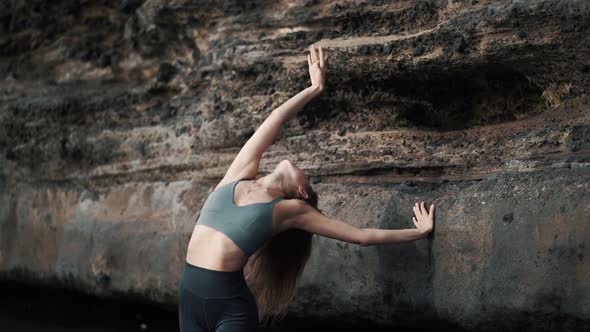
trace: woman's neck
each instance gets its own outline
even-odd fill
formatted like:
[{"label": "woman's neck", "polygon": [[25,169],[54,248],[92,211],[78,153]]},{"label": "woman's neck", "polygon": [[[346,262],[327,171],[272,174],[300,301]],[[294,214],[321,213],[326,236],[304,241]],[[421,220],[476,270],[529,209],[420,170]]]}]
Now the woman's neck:
[{"label": "woman's neck", "polygon": [[255,180],[257,184],[268,189],[274,189],[272,193],[277,193],[277,190],[281,192],[281,196],[288,196],[291,194],[286,190],[282,175],[274,173],[271,173]]}]

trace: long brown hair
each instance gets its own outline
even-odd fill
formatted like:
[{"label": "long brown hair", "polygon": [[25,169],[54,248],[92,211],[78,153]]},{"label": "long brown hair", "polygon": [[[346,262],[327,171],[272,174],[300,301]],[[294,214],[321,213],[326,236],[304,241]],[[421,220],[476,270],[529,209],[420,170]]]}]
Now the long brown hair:
[{"label": "long brown hair", "polygon": [[[313,234],[300,229],[291,228],[272,237],[267,243],[252,254],[244,268],[245,278],[256,299],[260,320],[266,325],[270,319],[270,326],[283,319],[287,313],[289,304],[294,297],[297,281],[302,273],[311,253]],[[311,186],[306,184],[305,189],[309,196],[304,201],[322,213],[318,208],[318,195]]]}]

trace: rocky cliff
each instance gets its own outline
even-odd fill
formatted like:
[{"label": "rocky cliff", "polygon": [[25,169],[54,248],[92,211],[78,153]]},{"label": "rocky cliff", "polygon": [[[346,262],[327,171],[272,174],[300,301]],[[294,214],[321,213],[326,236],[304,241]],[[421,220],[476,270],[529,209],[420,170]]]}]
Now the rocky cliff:
[{"label": "rocky cliff", "polygon": [[323,237],[314,238],[314,249],[291,308],[291,316],[352,321],[366,320],[391,326],[432,327],[443,323],[462,328],[494,329],[533,326],[538,329],[572,329],[590,326],[590,111],[590,3],[584,0],[506,1],[240,1],[56,1],[29,0],[0,2],[0,274],[2,278],[57,285],[101,295],[136,296],[175,307],[176,289],[191,231],[205,198],[222,177],[236,153],[270,112],[309,84],[305,55],[310,44],[321,45],[327,54],[327,90],[286,124],[277,140],[263,156],[259,174],[267,174],[281,159],[290,159],[312,176],[323,211],[359,227],[411,228],[412,203],[423,200],[438,205],[433,236],[413,243],[360,247]]}]

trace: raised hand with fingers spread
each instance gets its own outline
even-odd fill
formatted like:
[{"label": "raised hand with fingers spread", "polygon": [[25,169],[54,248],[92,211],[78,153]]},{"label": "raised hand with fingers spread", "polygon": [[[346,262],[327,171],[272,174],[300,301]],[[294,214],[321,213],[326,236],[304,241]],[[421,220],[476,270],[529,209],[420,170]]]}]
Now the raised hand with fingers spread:
[{"label": "raised hand with fingers spread", "polygon": [[320,45],[317,51],[312,44],[309,48],[310,52],[307,56],[307,59],[309,67],[309,72],[311,80],[311,85],[320,89],[318,90],[323,90],[325,81],[325,65],[323,51]]}]

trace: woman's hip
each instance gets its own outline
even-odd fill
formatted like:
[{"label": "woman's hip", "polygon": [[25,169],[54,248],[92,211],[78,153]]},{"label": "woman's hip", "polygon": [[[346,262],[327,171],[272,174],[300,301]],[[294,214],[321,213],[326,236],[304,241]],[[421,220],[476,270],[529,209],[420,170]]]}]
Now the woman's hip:
[{"label": "woman's hip", "polygon": [[178,289],[180,322],[182,331],[192,330],[186,326],[198,325],[207,330],[214,330],[220,327],[229,325],[238,327],[242,330],[254,331],[258,321],[258,309],[254,298],[247,285],[242,271],[216,271],[192,265],[185,262]]},{"label": "woman's hip", "polygon": [[217,271],[193,265],[185,261],[180,280],[179,289],[183,287],[193,293],[205,299],[222,298],[230,298],[240,296],[253,297],[248,287],[242,270],[238,271]]}]

